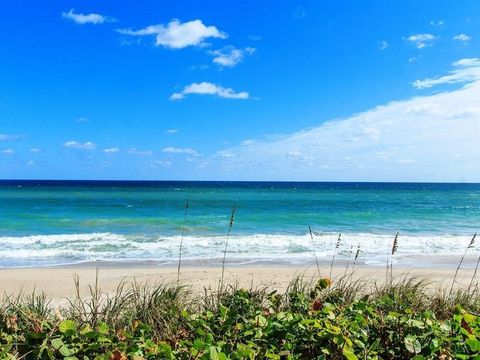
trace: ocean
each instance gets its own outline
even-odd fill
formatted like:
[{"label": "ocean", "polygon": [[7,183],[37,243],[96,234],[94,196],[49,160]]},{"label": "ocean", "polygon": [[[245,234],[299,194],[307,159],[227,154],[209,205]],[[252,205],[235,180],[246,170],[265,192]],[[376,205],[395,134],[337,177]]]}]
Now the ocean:
[{"label": "ocean", "polygon": [[[0,267],[50,266],[98,262],[174,265],[178,258],[179,246],[183,231],[183,258],[186,265],[216,264],[222,258],[232,207],[236,203],[236,211],[227,253],[227,262],[238,265],[260,263],[283,264],[311,264],[315,257],[321,262],[330,262],[339,234],[341,238],[337,259],[344,262],[352,259],[359,246],[360,250],[358,261],[367,266],[384,266],[394,238],[398,232],[398,252],[390,260],[402,264],[427,265],[458,258],[464,251],[474,233],[480,229],[480,184],[398,183],[217,182],[139,181],[11,181],[0,181]],[[470,249],[468,254],[478,256],[477,249]],[[189,205],[184,224],[186,201]]]}]

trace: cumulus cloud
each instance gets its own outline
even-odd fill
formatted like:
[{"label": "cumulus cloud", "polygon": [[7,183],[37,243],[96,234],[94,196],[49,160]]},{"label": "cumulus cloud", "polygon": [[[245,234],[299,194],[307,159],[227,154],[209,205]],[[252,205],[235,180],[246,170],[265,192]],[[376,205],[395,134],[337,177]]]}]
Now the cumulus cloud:
[{"label": "cumulus cloud", "polygon": [[410,181],[480,181],[480,142],[478,136],[480,129],[480,77],[464,76],[457,72],[462,71],[469,74],[477,70],[479,59],[464,59],[456,62],[454,72],[466,83],[459,88],[425,96],[418,96],[402,101],[394,101],[346,118],[324,122],[318,126],[290,134],[274,136],[221,150],[209,158],[210,167],[221,169],[223,178],[250,180],[281,180]]},{"label": "cumulus cloud", "polygon": [[108,154],[112,154],[117,153],[121,150],[117,147],[111,147],[103,149],[103,152]]},{"label": "cumulus cloud", "polygon": [[209,82],[202,82],[200,83],[193,83],[187,86],[180,92],[174,93],[170,96],[170,100],[179,100],[183,99],[188,95],[192,94],[205,95],[212,95],[224,98],[235,99],[249,99],[249,93],[244,91],[240,92],[236,92],[230,88],[225,88],[219,85],[214,84]]},{"label": "cumulus cloud", "polygon": [[463,59],[453,63],[455,69],[450,72],[446,75],[435,78],[430,78],[422,80],[417,80],[411,84],[418,89],[424,89],[439,85],[446,84],[462,83],[474,81],[480,79],[480,58],[470,58],[466,59]]},{"label": "cumulus cloud", "polygon": [[459,41],[465,43],[469,42],[472,38],[472,37],[466,34],[459,34],[453,37],[453,39],[457,41]]},{"label": "cumulus cloud", "polygon": [[406,40],[415,45],[418,49],[422,49],[428,46],[434,45],[433,44],[433,42],[437,39],[434,35],[426,33],[422,34],[416,34],[409,36]]},{"label": "cumulus cloud", "polygon": [[186,154],[196,156],[200,155],[196,150],[189,148],[184,148],[171,147],[167,147],[162,149],[162,151],[165,153],[178,154]]},{"label": "cumulus cloud", "polygon": [[120,34],[132,36],[155,36],[155,45],[175,49],[179,49],[191,46],[195,46],[204,45],[204,40],[210,38],[216,38],[225,39],[228,35],[214,26],[207,26],[199,19],[182,23],[177,19],[173,19],[167,24],[151,25],[139,30],[125,29],[116,29]]},{"label": "cumulus cloud", "polygon": [[75,13],[75,11],[72,7],[68,12],[63,12],[62,15],[63,18],[70,20],[78,24],[96,24],[94,25],[101,24],[111,22],[116,22],[117,20],[115,18],[95,13],[85,14],[79,13]]},{"label": "cumulus cloud", "polygon": [[2,153],[0,154],[9,155],[13,155],[15,152],[15,150],[11,149],[4,149],[0,151]]},{"label": "cumulus cloud", "polygon": [[234,47],[230,46],[219,50],[210,51],[209,53],[214,56],[213,63],[223,67],[233,67],[239,63],[244,59],[246,55],[250,55],[254,53],[256,49],[251,47],[247,47],[243,49],[238,49]]},{"label": "cumulus cloud", "polygon": [[83,143],[75,141],[76,140],[70,140],[72,141],[68,141],[63,144],[66,147],[71,148],[88,150],[92,150],[96,148],[96,145],[92,142],[87,142]]}]

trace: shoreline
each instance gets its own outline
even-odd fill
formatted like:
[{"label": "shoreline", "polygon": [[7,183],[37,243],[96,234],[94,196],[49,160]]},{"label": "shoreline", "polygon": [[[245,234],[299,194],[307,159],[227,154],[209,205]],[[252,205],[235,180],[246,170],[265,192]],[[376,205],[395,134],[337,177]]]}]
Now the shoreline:
[{"label": "shoreline", "polygon": [[[141,284],[151,284],[158,283],[175,284],[177,277],[177,267],[85,267],[71,266],[64,267],[8,269],[0,269],[0,288],[3,294],[28,294],[33,291],[45,293],[47,297],[57,302],[75,295],[75,288],[74,277],[78,275],[80,282],[80,292],[83,296],[87,296],[89,291],[88,285],[94,285],[98,268],[98,285],[105,294],[112,294],[121,282],[129,283],[135,281]],[[318,278],[318,271],[316,266],[230,266],[225,267],[225,283],[246,288],[255,287],[267,287],[273,290],[284,291],[296,276],[303,276],[306,280]],[[201,293],[206,288],[210,287],[214,289],[218,286],[221,276],[221,266],[209,266],[202,267],[182,266],[181,270],[180,283],[191,288],[194,293]],[[394,278],[410,277],[425,280],[432,290],[450,288],[456,269],[431,269],[408,267],[393,267]],[[365,282],[365,286],[372,286],[385,282],[385,267],[372,267],[358,266],[351,277],[353,281]],[[456,287],[467,287],[472,279],[473,269],[461,269],[457,275]],[[334,282],[345,275],[345,266],[335,265],[332,272],[332,278]],[[330,266],[319,265],[321,277],[329,277]],[[351,275],[351,270],[347,270],[347,275]]]},{"label": "shoreline", "polygon": [[[95,260],[83,261],[60,264],[40,264],[20,266],[10,266],[0,267],[0,271],[4,270],[67,269],[82,269],[111,268],[125,269],[136,268],[157,268],[162,269],[177,268],[179,259],[169,260],[126,260]],[[287,268],[317,267],[317,262],[320,267],[330,267],[332,258],[324,257],[315,259],[313,253],[306,253],[304,258],[291,259],[281,258],[243,258],[227,257],[226,266],[233,268],[254,268],[258,267]],[[455,270],[461,259],[462,255],[395,255],[393,262],[394,267],[405,269],[444,270]],[[192,259],[182,258],[181,268],[201,269],[218,267],[222,265],[222,257],[216,258]],[[384,269],[386,265],[386,256],[385,259],[370,260],[366,259],[358,259],[355,267],[371,269]],[[462,269],[473,270],[477,264],[479,256],[468,254],[463,258]],[[353,260],[337,256],[333,266],[344,269],[347,265],[352,266]]]}]

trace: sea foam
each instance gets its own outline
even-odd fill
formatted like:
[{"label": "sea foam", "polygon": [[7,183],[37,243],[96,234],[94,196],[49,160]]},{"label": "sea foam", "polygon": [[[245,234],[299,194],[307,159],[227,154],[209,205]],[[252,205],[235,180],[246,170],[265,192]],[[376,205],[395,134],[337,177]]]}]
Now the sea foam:
[{"label": "sea foam", "polygon": [[[12,236],[0,237],[0,256],[3,267],[43,265],[56,265],[96,261],[156,261],[164,263],[174,263],[178,257],[181,236],[164,236],[126,235],[110,233],[83,233],[79,234],[38,235],[16,237]],[[383,265],[390,251],[395,234],[342,233],[339,248],[335,250],[338,233],[317,233],[312,236],[307,233],[303,235],[273,234],[233,235],[229,241],[227,257],[230,262],[249,263],[257,261],[275,261],[294,264],[311,263],[315,256],[321,261],[328,261],[336,251],[338,260],[346,260],[353,257],[359,245],[360,253],[359,260],[366,265]],[[409,257],[421,257],[427,262],[444,257],[454,258],[462,255],[471,238],[467,235],[437,235],[433,236],[405,235],[400,234],[398,250],[391,261],[402,263],[407,261]],[[200,261],[203,265],[221,258],[226,236],[184,236],[183,241],[183,260],[188,261]],[[471,249],[471,255],[476,254],[476,249]]]}]

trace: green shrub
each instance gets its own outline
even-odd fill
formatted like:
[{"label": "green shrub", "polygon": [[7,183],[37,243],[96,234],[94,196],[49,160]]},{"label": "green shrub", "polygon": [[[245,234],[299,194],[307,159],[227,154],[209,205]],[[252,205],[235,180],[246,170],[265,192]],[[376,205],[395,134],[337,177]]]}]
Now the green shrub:
[{"label": "green shrub", "polygon": [[311,283],[296,279],[284,294],[264,289],[243,289],[223,286],[216,291],[206,290],[204,297],[195,297],[184,287],[164,285],[146,286],[124,284],[110,297],[93,288],[89,298],[74,298],[66,308],[54,311],[43,294],[24,297],[5,297],[0,307],[0,359],[107,359],[111,360],[136,359],[382,359],[480,359],[480,317],[476,314],[479,295],[470,292],[469,300],[453,305],[456,300],[467,298],[464,292],[447,297],[427,290],[424,283],[407,279],[365,292],[360,284],[342,280],[332,285],[327,278]]}]

